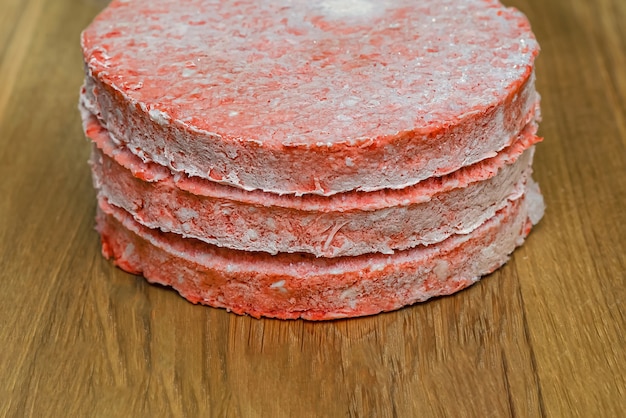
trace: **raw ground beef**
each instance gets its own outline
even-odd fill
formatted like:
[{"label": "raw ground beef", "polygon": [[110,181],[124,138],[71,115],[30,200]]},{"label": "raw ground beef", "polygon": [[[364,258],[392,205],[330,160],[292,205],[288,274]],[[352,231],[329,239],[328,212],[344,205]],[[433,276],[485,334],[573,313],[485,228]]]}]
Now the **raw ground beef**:
[{"label": "raw ground beef", "polygon": [[534,117],[538,96],[535,91],[533,65],[539,48],[524,15],[493,0],[322,0],[208,2],[200,0],[154,0],[150,2],[115,1],[83,32],[82,43],[86,65],[86,105],[118,141],[125,143],[134,154],[180,172],[250,190],[257,189],[279,193],[330,195],[351,190],[369,191],[410,186],[429,177],[446,174],[489,157],[509,144]]},{"label": "raw ground beef", "polygon": [[509,203],[492,218],[470,234],[453,236],[438,244],[417,247],[391,255],[371,254],[353,257],[321,258],[299,254],[273,255],[224,249],[193,239],[144,227],[134,221],[128,213],[107,203],[105,199],[100,199],[97,228],[101,235],[104,255],[128,272],[144,275],[148,281],[172,287],[189,301],[227,309],[236,313],[287,319],[300,318],[318,320],[368,315],[392,310],[437,296],[447,295],[467,287],[504,264],[516,247],[522,244],[531,227],[543,215],[543,201],[535,184],[530,182],[525,196]]},{"label": "raw ground beef", "polygon": [[530,173],[534,147],[539,138],[534,135],[535,127],[528,127],[513,144],[494,157],[439,178],[432,178],[405,189],[366,193],[350,192],[328,198],[316,196],[281,196],[260,192],[249,192],[182,175],[175,177],[164,167],[142,161],[123,147],[116,146],[94,117],[85,120],[87,136],[95,143],[91,161],[95,185],[100,194],[111,203],[128,211],[141,224],[205,241],[211,244],[240,250],[268,252],[274,254],[282,252],[307,252],[317,256],[332,257],[378,252],[386,253],[441,241],[453,234],[470,232],[491,217],[510,199],[518,198]]},{"label": "raw ground beef", "polygon": [[280,0],[262,1],[152,0],[114,0],[81,35],[86,73],[79,104],[86,136],[93,142],[91,168],[98,195],[97,229],[101,235],[103,254],[124,270],[172,287],[190,301],[259,317],[322,319],[370,315],[461,290],[502,265],[543,215],[543,199],[531,176],[537,125],[541,118],[533,65],[539,48],[525,15],[494,0]]}]

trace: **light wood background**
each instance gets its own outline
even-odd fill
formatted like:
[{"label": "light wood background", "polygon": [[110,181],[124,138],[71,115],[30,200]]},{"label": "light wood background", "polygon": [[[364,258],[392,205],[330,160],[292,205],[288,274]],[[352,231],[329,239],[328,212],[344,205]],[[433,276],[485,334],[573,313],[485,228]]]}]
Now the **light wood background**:
[{"label": "light wood background", "polygon": [[545,218],[506,267],[459,294],[375,317],[322,323],[250,319],[187,303],[172,290],[150,285],[113,267],[100,256],[98,236],[93,229],[95,201],[87,164],[89,144],[83,139],[76,104],[82,73],[79,33],[107,2],[100,0],[0,0],[0,417],[106,417],[205,416],[216,417],[411,417],[415,416],[484,417],[626,417],[626,281],[626,0],[508,0],[528,14],[543,49],[537,64],[538,86],[543,96],[542,144],[537,149],[535,177],[544,191],[548,208]]}]

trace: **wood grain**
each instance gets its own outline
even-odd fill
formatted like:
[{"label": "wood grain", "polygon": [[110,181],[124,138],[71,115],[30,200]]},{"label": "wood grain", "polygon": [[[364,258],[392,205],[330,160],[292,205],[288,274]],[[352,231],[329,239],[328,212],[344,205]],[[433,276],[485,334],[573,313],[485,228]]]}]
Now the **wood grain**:
[{"label": "wood grain", "polygon": [[412,416],[611,417],[626,416],[626,356],[625,343],[626,257],[626,2],[619,0],[510,0],[529,16],[543,49],[536,67],[544,117],[540,132],[546,139],[536,154],[535,176],[543,189],[548,207],[546,217],[507,265],[465,292],[391,313],[366,318],[320,323],[253,319],[187,303],[172,290],[150,285],[113,267],[99,255],[99,240],[93,228],[95,198],[86,161],[90,149],[82,134],[76,104],[83,73],[78,34],[107,2],[94,0],[0,0],[0,335],[0,416],[77,416],[84,417],[135,416],[292,417],[325,416],[407,417]]}]

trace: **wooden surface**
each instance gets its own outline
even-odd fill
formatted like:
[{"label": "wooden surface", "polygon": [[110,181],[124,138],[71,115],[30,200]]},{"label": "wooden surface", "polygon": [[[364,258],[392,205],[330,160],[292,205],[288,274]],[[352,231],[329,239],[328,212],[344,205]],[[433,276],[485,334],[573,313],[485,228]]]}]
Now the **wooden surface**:
[{"label": "wooden surface", "polygon": [[0,416],[18,417],[161,416],[267,417],[346,416],[397,417],[427,416],[606,417],[626,416],[625,292],[626,259],[626,0],[509,0],[528,14],[543,49],[537,65],[538,87],[543,96],[543,121],[540,132],[547,139],[537,149],[535,172],[548,203],[547,215],[507,266],[461,294],[374,317],[323,323],[250,319],[187,303],[172,290],[150,285],[115,268],[100,256],[98,236],[93,229],[95,201],[87,164],[89,144],[83,139],[76,104],[82,73],[79,33],[106,3],[100,0],[0,0],[0,409]]}]

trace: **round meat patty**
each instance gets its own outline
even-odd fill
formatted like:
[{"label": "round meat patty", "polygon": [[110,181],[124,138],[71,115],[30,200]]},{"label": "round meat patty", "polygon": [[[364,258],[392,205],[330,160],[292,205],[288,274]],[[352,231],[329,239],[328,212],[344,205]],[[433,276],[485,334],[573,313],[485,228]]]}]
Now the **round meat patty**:
[{"label": "round meat patty", "polygon": [[280,194],[332,194],[354,190],[369,191],[410,186],[432,176],[440,176],[485,159],[511,144],[523,127],[536,118],[537,94],[534,87],[534,61],[539,49],[524,15],[493,0],[287,0],[259,1],[153,0],[148,2],[114,0],[81,35],[86,68],[85,104],[116,140],[145,161],[154,161],[174,171],[249,190],[259,189]]},{"label": "round meat patty", "polygon": [[103,254],[124,270],[145,276],[148,281],[173,287],[189,301],[227,309],[236,313],[287,319],[299,318],[319,320],[369,315],[392,310],[437,296],[452,294],[474,283],[482,276],[502,266],[516,247],[522,244],[531,228],[543,215],[543,200],[536,185],[531,180],[523,197],[507,204],[491,219],[469,234],[453,236],[438,244],[417,247],[391,255],[373,254],[353,257],[323,258],[299,254],[285,254],[273,255],[220,248],[201,241],[147,228],[134,221],[130,213],[109,204],[103,197],[99,201],[97,228],[101,235]]},{"label": "round meat patty", "polygon": [[388,254],[419,245],[429,245],[442,241],[451,235],[469,233],[490,218],[510,200],[518,198],[531,171],[535,143],[540,140],[535,134],[536,126],[528,126],[513,144],[492,157],[439,178],[431,178],[405,189],[374,192],[348,192],[327,197],[312,195],[302,196],[278,195],[256,191],[251,192],[184,175],[173,176],[166,168],[154,163],[145,163],[125,148],[116,144],[94,117],[84,112],[85,133],[94,143],[91,161],[93,178],[99,194],[112,204],[126,210],[142,225],[200,240],[222,247],[247,251],[262,251],[270,253],[303,252],[323,257],[351,256],[376,252]]}]

